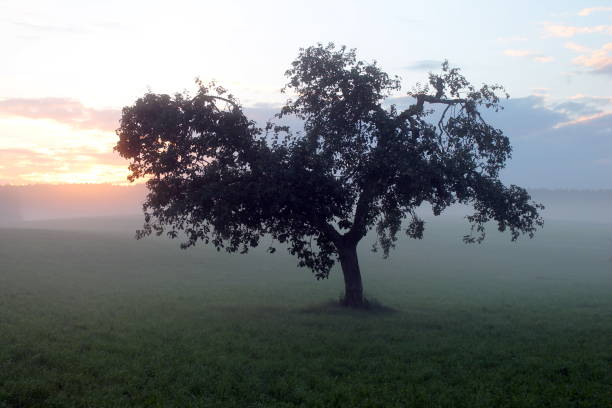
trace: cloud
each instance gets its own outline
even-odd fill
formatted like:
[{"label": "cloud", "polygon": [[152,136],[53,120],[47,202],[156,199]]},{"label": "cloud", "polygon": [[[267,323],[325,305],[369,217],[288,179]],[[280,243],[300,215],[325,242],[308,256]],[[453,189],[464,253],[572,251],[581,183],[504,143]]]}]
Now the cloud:
[{"label": "cloud", "polygon": [[607,105],[612,104],[612,96],[595,96],[580,94],[575,94],[568,99],[573,100],[577,100],[583,102],[581,103],[586,103],[596,105]]},{"label": "cloud", "polygon": [[531,187],[590,189],[612,188],[612,180],[607,172],[602,172],[602,163],[596,163],[597,160],[607,157],[612,150],[612,115],[600,115],[562,126],[557,125],[571,120],[573,114],[569,112],[558,112],[556,106],[546,106],[543,98],[529,97],[509,100],[504,111],[491,115],[487,119],[502,130],[510,139],[513,149],[513,155],[502,175],[504,182]]},{"label": "cloud", "polygon": [[612,113],[609,109],[597,113],[581,114],[592,109],[588,105],[592,103],[607,104],[606,98],[579,95],[569,101],[576,103],[568,106],[564,101],[556,105],[549,105],[544,97],[533,96],[513,99],[504,102],[505,109],[497,113],[487,113],[485,118],[509,136],[513,147],[513,156],[503,174],[504,181],[528,187],[567,188],[589,189],[612,188],[612,181],[608,173],[602,172],[602,166],[612,150]]},{"label": "cloud", "polygon": [[578,14],[580,16],[588,16],[593,13],[598,12],[603,12],[612,11],[612,7],[593,7],[591,8],[585,8],[579,11]]},{"label": "cloud", "polygon": [[527,37],[517,36],[513,36],[511,37],[500,37],[496,39],[496,41],[502,43],[519,42],[523,42],[528,41],[528,38]]},{"label": "cloud", "polygon": [[128,172],[126,162],[119,155],[112,152],[101,152],[86,146],[74,148],[54,149],[14,148],[0,149],[0,162],[4,164],[0,171],[0,179],[9,180],[12,184],[47,183],[102,182],[125,183]]},{"label": "cloud", "polygon": [[549,93],[550,89],[548,88],[539,87],[537,88],[532,88],[532,91],[533,95],[540,96],[547,96]]},{"label": "cloud", "polygon": [[584,121],[584,119],[590,117],[595,118],[598,116],[595,116],[606,112],[612,110],[612,97],[603,96],[590,96],[579,94],[565,99],[565,100],[555,104],[550,104],[551,108],[558,112],[563,113],[568,118],[555,126],[560,127],[562,123],[566,123],[577,121]]},{"label": "cloud", "polygon": [[565,113],[569,115],[591,115],[596,114],[602,112],[599,108],[590,104],[588,104],[572,100],[568,100],[554,106],[556,111]]},{"label": "cloud", "polygon": [[515,57],[521,57],[528,58],[534,61],[542,63],[547,63],[553,61],[554,59],[553,57],[547,56],[539,52],[529,50],[519,49],[508,49],[503,51],[504,55]]},{"label": "cloud", "polygon": [[553,57],[547,56],[541,56],[537,57],[533,57],[534,61],[542,63],[552,62],[554,59]]},{"label": "cloud", "polygon": [[435,70],[440,68],[443,62],[439,60],[418,60],[411,64],[402,68],[409,70],[426,71]]},{"label": "cloud", "polygon": [[584,54],[574,58],[572,62],[576,65],[588,68],[590,73],[609,75],[612,75],[612,42],[604,44],[600,49],[592,49],[571,43],[566,43],[565,47]]},{"label": "cloud", "polygon": [[115,109],[97,109],[85,107],[82,103],[76,100],[67,98],[11,98],[9,99],[0,100],[0,116],[12,116],[23,117],[33,119],[48,119],[80,129],[94,129],[106,131],[114,131],[119,125],[120,111]]},{"label": "cloud", "polygon": [[[553,104],[548,97],[534,95],[522,98],[513,98],[503,102],[505,109],[497,113],[487,111],[483,113],[484,118],[509,136],[513,147],[513,156],[503,174],[504,182],[530,187],[567,188],[612,188],[612,181],[607,173],[602,170],[612,149],[612,96],[595,96],[579,94]],[[52,183],[73,182],[100,182],[125,183],[127,162],[109,150],[104,150],[90,146],[75,147],[0,149],[0,180],[17,184],[48,182]],[[255,108],[246,109],[248,117],[268,119],[278,110],[272,106],[259,106]],[[404,97],[391,100],[401,108],[413,103],[411,98]],[[297,121],[294,129],[300,130]]]},{"label": "cloud", "polygon": [[30,20],[13,20],[9,22],[17,27],[24,29],[27,32],[35,34],[34,38],[38,38],[38,35],[59,34],[87,34],[96,31],[118,30],[124,27],[116,21],[79,21],[78,24],[69,23],[59,24],[50,24],[29,19]]},{"label": "cloud", "polygon": [[81,27],[79,27],[68,25],[52,25],[36,23],[32,23],[23,21],[13,21],[12,24],[21,27],[31,30],[42,32],[55,32],[60,33],[79,34],[83,34],[87,31]]},{"label": "cloud", "polygon": [[591,50],[591,49],[587,47],[571,42],[568,42],[564,44],[565,48],[569,49],[573,51],[584,53],[592,51]]},{"label": "cloud", "polygon": [[602,33],[612,35],[612,25],[602,25],[582,27],[558,24],[544,23],[544,30],[545,32],[544,37],[553,37],[568,38],[573,37],[579,34],[585,34]]},{"label": "cloud", "polygon": [[484,111],[483,116],[494,123],[504,131],[508,130],[512,136],[522,138],[531,136],[553,128],[557,123],[567,120],[567,115],[561,112],[556,111],[546,106],[546,98],[543,96],[531,96],[520,98],[512,98],[503,102],[504,110],[499,113],[495,113],[490,111]]},{"label": "cloud", "polygon": [[564,127],[569,126],[585,123],[598,119],[612,117],[612,110],[607,112],[601,112],[590,115],[581,116],[573,120],[568,121],[559,123],[555,126],[556,129]]},{"label": "cloud", "polygon": [[[483,109],[482,113],[483,117],[514,137],[528,139],[536,135],[542,134],[570,124],[570,122],[583,123],[603,117],[602,113],[612,110],[612,97],[587,96],[579,94],[560,101],[551,101],[546,88],[536,88],[541,94],[518,98],[511,98],[502,102],[503,110],[497,113],[489,110]],[[399,109],[405,109],[413,103],[414,99],[410,97],[399,97],[389,100]]]},{"label": "cloud", "polygon": [[514,50],[508,49],[510,50],[504,50],[504,55],[519,57],[524,57],[529,56],[533,54],[533,52],[528,50]]},{"label": "cloud", "polygon": [[56,166],[58,163],[64,165],[72,163],[94,162],[108,164],[125,164],[125,160],[121,158],[118,154],[108,151],[100,151],[87,146],[79,146],[79,147],[56,149],[26,148],[10,148],[0,149],[0,162],[6,164],[11,161],[15,162],[32,163],[38,166]]},{"label": "cloud", "polygon": [[45,182],[55,183],[68,182],[101,182],[124,183],[128,174],[126,162],[111,150],[115,137],[111,132],[119,126],[120,111],[112,109],[96,109],[85,106],[77,100],[65,98],[12,98],[0,100],[0,118],[8,118],[2,120],[0,129],[3,135],[0,139],[0,162],[5,167],[0,170],[0,180],[16,184],[38,183]]}]

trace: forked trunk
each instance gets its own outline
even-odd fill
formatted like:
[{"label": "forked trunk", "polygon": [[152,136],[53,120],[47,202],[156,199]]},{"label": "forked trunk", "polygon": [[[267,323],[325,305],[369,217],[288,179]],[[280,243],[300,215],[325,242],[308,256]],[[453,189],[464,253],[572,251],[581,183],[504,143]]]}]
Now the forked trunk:
[{"label": "forked trunk", "polygon": [[363,294],[363,289],[360,271],[357,254],[357,243],[344,243],[338,247],[338,251],[345,284],[345,295],[343,301],[343,305],[351,307],[363,307],[365,304]]}]

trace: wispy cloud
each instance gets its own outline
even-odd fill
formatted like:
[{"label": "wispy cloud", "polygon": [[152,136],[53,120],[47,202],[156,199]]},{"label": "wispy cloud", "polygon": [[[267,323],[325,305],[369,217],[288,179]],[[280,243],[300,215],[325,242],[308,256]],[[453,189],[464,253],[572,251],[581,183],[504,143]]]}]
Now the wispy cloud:
[{"label": "wispy cloud", "polygon": [[612,25],[583,26],[575,26],[559,24],[544,23],[544,37],[570,38],[580,34],[589,34],[600,33],[612,35]]},{"label": "wispy cloud", "polygon": [[87,30],[82,27],[70,25],[54,25],[42,23],[36,23],[24,21],[12,21],[12,24],[30,30],[44,32],[71,33],[69,34],[84,34]]},{"label": "wispy cloud", "polygon": [[599,106],[581,101],[582,100],[566,100],[551,107],[557,112],[560,112],[566,115],[567,119],[562,122],[566,122],[570,120],[576,119],[582,116],[588,116],[603,112],[602,111]]},{"label": "wispy cloud", "polygon": [[571,100],[576,100],[580,101],[584,103],[590,103],[596,105],[605,105],[612,104],[612,96],[595,96],[580,94],[576,94],[568,98]]},{"label": "wispy cloud", "polygon": [[528,41],[528,39],[527,37],[519,36],[513,36],[509,37],[500,37],[495,40],[498,42],[503,43],[522,42]]},{"label": "wispy cloud", "polygon": [[591,51],[591,49],[585,46],[580,45],[572,42],[569,42],[564,44],[565,48],[570,49],[570,50],[582,53],[586,53]]},{"label": "wispy cloud", "polygon": [[551,62],[555,59],[554,58],[549,56],[541,56],[539,57],[534,57],[533,59],[538,62],[544,63]]},{"label": "wispy cloud", "polygon": [[503,51],[503,54],[508,56],[515,57],[521,57],[528,58],[532,60],[537,62],[544,63],[550,62],[554,60],[554,58],[543,54],[540,52],[530,50],[518,49],[508,49]]},{"label": "wispy cloud", "polygon": [[533,52],[528,50],[524,50],[508,49],[509,50],[504,50],[504,55],[512,56],[517,57],[525,57],[529,56],[533,54]]},{"label": "wispy cloud", "polygon": [[[505,109],[499,113],[485,114],[485,118],[511,138],[514,149],[513,159],[509,164],[505,172],[506,181],[529,186],[535,183],[549,187],[612,188],[609,174],[601,171],[602,167],[593,165],[594,160],[608,158],[612,149],[612,107],[608,106],[598,112],[586,106],[578,106],[592,97],[577,94],[574,106],[564,105],[567,100],[553,101],[543,97],[534,96],[510,99],[504,102]],[[595,98],[597,103],[606,103],[605,98]],[[542,157],[546,158],[546,166],[542,165]],[[563,105],[563,109],[559,109],[559,102]]]},{"label": "wispy cloud", "polygon": [[548,95],[550,90],[549,88],[537,87],[539,88],[532,88],[532,94],[536,96],[540,96],[544,97]]},{"label": "wispy cloud", "polygon": [[589,69],[588,72],[598,74],[612,75],[612,42],[604,44],[600,49],[593,49],[572,43],[566,43],[564,47],[583,54],[576,57],[571,61],[575,64]]},{"label": "wispy cloud", "polygon": [[612,7],[593,7],[591,8],[585,8],[579,11],[578,14],[580,16],[588,16],[593,13],[598,12],[603,12],[612,11]]},{"label": "wispy cloud", "polygon": [[120,116],[120,111],[113,109],[96,109],[87,107],[77,100],[66,98],[12,98],[8,99],[0,100],[0,116],[15,116],[33,119],[48,119],[56,121],[60,123],[66,124],[78,129],[96,129],[106,131],[114,131],[119,125],[118,121]]},{"label": "wispy cloud", "polygon": [[417,60],[411,64],[403,67],[404,69],[409,70],[426,71],[431,70],[435,70],[440,68],[442,64],[442,60]]},{"label": "wispy cloud", "polygon": [[84,21],[80,20],[76,24],[72,22],[54,22],[50,23],[43,18],[37,17],[33,18],[16,20],[4,20],[8,23],[25,31],[36,35],[49,34],[55,33],[60,34],[87,34],[96,31],[104,31],[120,29],[124,27],[116,21]]},{"label": "wispy cloud", "polygon": [[595,114],[581,116],[573,120],[562,122],[555,125],[554,128],[557,129],[568,126],[582,124],[603,118],[612,117],[612,111],[608,111],[604,112],[600,112]]},{"label": "wispy cloud", "polygon": [[567,117],[563,120],[559,121],[559,123],[567,123],[577,120],[581,123],[585,122],[586,118],[596,119],[605,116],[605,112],[612,112],[612,97],[604,96],[597,96],[578,94],[551,104],[548,106],[556,112],[562,113]]}]

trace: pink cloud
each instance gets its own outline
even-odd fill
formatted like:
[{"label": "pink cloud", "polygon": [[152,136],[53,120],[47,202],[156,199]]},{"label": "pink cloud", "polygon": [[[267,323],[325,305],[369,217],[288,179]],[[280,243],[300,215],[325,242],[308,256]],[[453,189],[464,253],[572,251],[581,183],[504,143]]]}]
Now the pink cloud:
[{"label": "pink cloud", "polygon": [[572,100],[577,100],[582,102],[591,103],[598,105],[603,105],[612,104],[612,97],[608,96],[594,96],[582,94],[575,94],[577,95],[570,96],[569,99]]},{"label": "pink cloud", "polygon": [[603,12],[612,11],[612,7],[593,7],[591,8],[585,8],[579,11],[578,15],[581,16],[588,16],[593,13],[598,12]]},{"label": "pink cloud", "polygon": [[569,38],[579,34],[585,34],[602,33],[612,35],[612,26],[608,25],[587,26],[585,27],[545,23],[544,25],[545,37],[554,37]]},{"label": "pink cloud", "polygon": [[569,42],[564,44],[565,48],[569,49],[573,51],[584,53],[592,51],[591,50],[591,49],[587,47],[571,42]]},{"label": "pink cloud", "polygon": [[595,50],[570,43],[565,46],[569,48],[584,54],[576,57],[572,60],[573,63],[580,66],[591,69],[590,72],[595,73],[612,74],[612,42],[604,44],[601,48]]},{"label": "pink cloud", "polygon": [[554,58],[549,56],[544,55],[540,52],[522,49],[508,49],[503,51],[503,54],[508,56],[515,57],[521,57],[528,58],[532,60],[537,62],[544,63],[550,62],[554,60]]},{"label": "pink cloud", "polygon": [[510,37],[500,37],[495,40],[501,43],[520,42],[528,41],[528,39],[527,37],[519,36],[514,36]]},{"label": "pink cloud", "polygon": [[80,147],[76,148],[48,149],[37,149],[15,148],[0,149],[0,179],[19,184],[35,182],[98,182],[125,183],[127,174],[127,164],[119,155],[109,151],[103,152],[87,147]]},{"label": "pink cloud", "polygon": [[85,107],[82,103],[76,100],[67,98],[11,98],[9,99],[0,100],[0,116],[14,116],[35,119],[48,119],[56,121],[60,123],[66,124],[78,129],[96,129],[106,131],[114,131],[119,125],[120,111],[115,109],[97,109]]},{"label": "pink cloud", "polygon": [[605,117],[612,116],[612,111],[608,111],[606,112],[600,112],[595,114],[589,115],[581,116],[576,119],[569,121],[559,123],[553,127],[556,129],[568,126],[576,125],[581,124]]},{"label": "pink cloud", "polygon": [[555,59],[553,57],[547,56],[540,56],[538,57],[534,57],[533,59],[534,61],[544,63],[551,62]]}]

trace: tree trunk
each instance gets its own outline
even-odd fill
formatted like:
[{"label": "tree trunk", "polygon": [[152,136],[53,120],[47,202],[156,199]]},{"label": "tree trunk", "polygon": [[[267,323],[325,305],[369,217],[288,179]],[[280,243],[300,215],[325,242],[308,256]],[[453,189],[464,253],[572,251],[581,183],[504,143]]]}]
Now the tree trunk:
[{"label": "tree trunk", "polygon": [[345,284],[345,296],[343,300],[343,305],[350,307],[363,307],[365,304],[363,294],[363,288],[357,254],[357,243],[349,242],[347,243],[343,243],[338,247],[338,251]]}]

